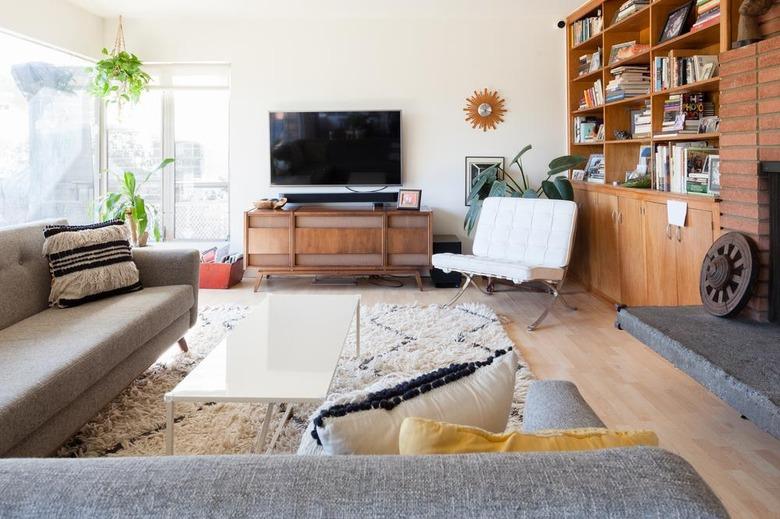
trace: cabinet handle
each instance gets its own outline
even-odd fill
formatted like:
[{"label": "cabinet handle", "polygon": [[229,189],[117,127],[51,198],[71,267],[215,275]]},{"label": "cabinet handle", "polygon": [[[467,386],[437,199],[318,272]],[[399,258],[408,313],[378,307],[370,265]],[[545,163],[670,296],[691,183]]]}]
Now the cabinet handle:
[{"label": "cabinet handle", "polygon": [[667,224],[666,228],[666,232],[665,232],[668,239],[671,239],[672,235],[671,234],[671,224]]},{"label": "cabinet handle", "polygon": [[676,237],[678,242],[681,242],[681,228],[678,226],[676,230]]},{"label": "cabinet handle", "polygon": [[622,224],[623,220],[623,214],[621,210],[619,213],[618,211],[618,223]]},{"label": "cabinet handle", "polygon": [[612,210],[611,215],[612,221],[615,223],[617,223],[616,212],[616,210]]}]

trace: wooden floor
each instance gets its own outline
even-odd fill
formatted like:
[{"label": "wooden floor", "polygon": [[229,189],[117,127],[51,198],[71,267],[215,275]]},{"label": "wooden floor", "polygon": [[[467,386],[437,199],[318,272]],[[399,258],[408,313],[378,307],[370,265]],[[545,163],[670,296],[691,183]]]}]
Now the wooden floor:
[{"label": "wooden floor", "polygon": [[[510,319],[506,329],[538,379],[567,379],[576,383],[585,398],[609,427],[653,429],[660,438],[661,446],[682,456],[694,466],[720,497],[733,517],[780,517],[780,441],[763,432],[670,363],[626,333],[614,328],[614,309],[607,303],[571,285],[564,291],[571,294],[567,299],[580,309],[574,313],[559,304],[536,332],[526,332],[526,325],[540,313],[545,295],[518,291],[503,292],[487,297],[471,287],[462,300],[483,302],[493,307],[497,313]],[[382,288],[361,280],[360,285],[347,287],[313,286],[308,278],[271,278],[257,295],[251,291],[251,279],[230,290],[201,290],[200,306],[225,303],[256,304],[265,292],[290,293],[360,293],[364,304],[378,303],[419,304],[445,303],[454,293],[454,289],[436,289],[426,283],[426,291],[418,292],[412,279],[406,279],[404,288]]]}]

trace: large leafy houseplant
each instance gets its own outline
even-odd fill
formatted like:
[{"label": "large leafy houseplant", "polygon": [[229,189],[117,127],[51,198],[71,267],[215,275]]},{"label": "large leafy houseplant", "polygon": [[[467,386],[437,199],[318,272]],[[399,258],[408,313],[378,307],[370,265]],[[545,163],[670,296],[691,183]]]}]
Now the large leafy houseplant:
[{"label": "large leafy houseplant", "polygon": [[147,203],[141,193],[142,188],[154,173],[174,162],[174,159],[167,158],[151,171],[150,170],[139,184],[135,173],[126,170],[122,175],[114,175],[120,187],[118,191],[108,193],[98,201],[98,217],[103,221],[118,219],[125,221],[130,228],[133,244],[137,246],[145,246],[149,236],[148,230],[150,226],[155,241],[161,241],[161,228],[157,209],[152,205]]},{"label": "large leafy houseplant", "polygon": [[[469,198],[470,206],[464,220],[464,227],[469,235],[471,234],[480,214],[483,200],[489,197],[514,197],[537,198],[542,194],[551,199],[573,200],[573,188],[569,180],[561,174],[579,165],[585,161],[585,157],[574,155],[568,155],[557,157],[549,163],[546,179],[542,181],[540,187],[535,189],[531,187],[523,166],[522,156],[533,147],[528,144],[515,156],[506,169],[496,165],[491,166],[482,171],[472,182]],[[516,164],[519,170],[518,178],[519,183],[507,170]]]}]

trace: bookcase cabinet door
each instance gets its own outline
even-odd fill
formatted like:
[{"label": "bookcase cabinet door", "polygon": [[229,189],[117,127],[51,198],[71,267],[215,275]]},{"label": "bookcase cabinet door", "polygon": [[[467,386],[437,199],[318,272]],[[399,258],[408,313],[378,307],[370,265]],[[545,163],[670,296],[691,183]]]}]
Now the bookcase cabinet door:
[{"label": "bookcase cabinet door", "polygon": [[602,193],[597,193],[596,227],[600,230],[596,235],[596,260],[598,275],[598,288],[605,296],[614,301],[621,301],[619,242],[617,219],[618,209],[618,196]]},{"label": "bookcase cabinet door", "polygon": [[631,306],[642,305],[646,298],[646,264],[644,234],[643,202],[639,199],[619,197],[618,202],[618,224],[619,246],[621,303]]},{"label": "bookcase cabinet door", "polygon": [[675,235],[677,266],[677,284],[678,300],[677,305],[702,305],[699,288],[700,280],[700,273],[703,259],[713,240],[713,229],[712,212],[703,210],[689,208],[685,227],[675,229]]},{"label": "bookcase cabinet door", "polygon": [[593,282],[591,278],[591,255],[595,252],[590,248],[590,243],[593,239],[593,229],[589,222],[593,210],[589,203],[589,192],[577,189],[574,193],[574,199],[578,208],[578,219],[574,246],[572,254],[570,271],[576,278],[587,287],[591,286]]},{"label": "bookcase cabinet door", "polygon": [[666,203],[646,202],[645,207],[645,233],[646,267],[647,272],[646,281],[647,294],[645,304],[651,306],[673,306],[677,304],[677,280],[676,251],[673,228],[667,224],[668,220]]}]

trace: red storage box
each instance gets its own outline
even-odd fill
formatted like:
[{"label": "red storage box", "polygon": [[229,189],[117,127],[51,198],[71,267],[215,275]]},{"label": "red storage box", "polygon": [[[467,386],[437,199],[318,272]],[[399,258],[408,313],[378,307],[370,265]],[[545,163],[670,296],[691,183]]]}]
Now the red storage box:
[{"label": "red storage box", "polygon": [[240,282],[244,274],[243,263],[243,258],[233,263],[200,263],[200,274],[199,287],[206,289],[226,289],[231,287]]}]

